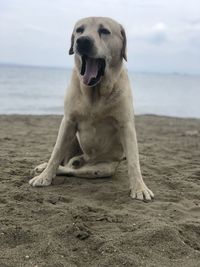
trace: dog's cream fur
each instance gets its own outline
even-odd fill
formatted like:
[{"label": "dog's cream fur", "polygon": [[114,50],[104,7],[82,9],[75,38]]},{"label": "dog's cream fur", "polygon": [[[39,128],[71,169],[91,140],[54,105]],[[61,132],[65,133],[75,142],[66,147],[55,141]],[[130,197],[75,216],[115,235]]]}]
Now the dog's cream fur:
[{"label": "dog's cream fur", "polygon": [[[67,92],[64,105],[65,109],[64,114],[59,131],[56,143],[49,162],[42,164],[35,168],[37,176],[31,179],[29,183],[33,186],[47,186],[51,184],[52,180],[57,174],[70,175],[91,178],[113,176],[119,163],[126,156],[128,164],[128,173],[130,184],[130,197],[141,200],[151,200],[154,196],[152,192],[145,184],[142,178],[139,161],[138,150],[134,120],[133,102],[131,92],[131,88],[127,72],[123,65],[123,58],[126,59],[126,37],[123,27],[115,21],[109,18],[99,17],[92,17],[78,21],[74,29],[72,36],[72,45],[70,49],[70,54],[75,53],[75,65]],[[76,49],[76,40],[81,35],[90,36],[95,40],[94,45],[94,58],[104,58],[106,62],[105,74],[97,85],[91,87],[84,85],[80,74],[81,62],[81,58]],[[110,30],[111,34],[99,36],[98,30],[100,25]],[[84,24],[84,33],[77,33],[76,29]]]}]

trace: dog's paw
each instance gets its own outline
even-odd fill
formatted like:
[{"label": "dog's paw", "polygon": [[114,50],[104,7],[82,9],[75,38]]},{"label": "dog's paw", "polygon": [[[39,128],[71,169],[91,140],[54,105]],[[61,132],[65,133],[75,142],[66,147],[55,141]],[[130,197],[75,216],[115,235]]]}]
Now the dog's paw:
[{"label": "dog's paw", "polygon": [[52,179],[51,179],[42,173],[40,175],[33,178],[29,181],[29,184],[33,186],[33,187],[37,187],[48,186],[52,183]]},{"label": "dog's paw", "polygon": [[143,201],[149,201],[153,200],[154,196],[153,192],[144,184],[142,187],[138,188],[134,188],[130,190],[130,196],[131,198]]}]

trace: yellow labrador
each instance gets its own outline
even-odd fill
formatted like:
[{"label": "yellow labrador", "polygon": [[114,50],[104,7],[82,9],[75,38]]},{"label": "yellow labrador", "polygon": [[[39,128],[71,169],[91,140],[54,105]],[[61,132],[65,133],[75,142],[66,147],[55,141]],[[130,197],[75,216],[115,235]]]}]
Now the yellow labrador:
[{"label": "yellow labrador", "polygon": [[120,161],[126,156],[128,164],[128,174],[130,182],[130,196],[135,199],[144,200],[151,200],[154,196],[152,192],[143,181],[140,168],[138,150],[134,120],[133,102],[131,92],[131,88],[127,72],[123,64],[123,59],[127,60],[126,53],[126,37],[124,29],[120,24],[110,18],[100,17],[91,17],[82,19],[75,24],[71,39],[71,47],[69,51],[69,55],[75,54],[75,65],[65,99],[64,114],[60,127],[56,143],[49,161],[50,162],[42,164],[35,168],[36,176],[28,182],[33,186],[47,186],[51,184],[53,179],[57,174],[70,175],[89,178],[113,176]]}]

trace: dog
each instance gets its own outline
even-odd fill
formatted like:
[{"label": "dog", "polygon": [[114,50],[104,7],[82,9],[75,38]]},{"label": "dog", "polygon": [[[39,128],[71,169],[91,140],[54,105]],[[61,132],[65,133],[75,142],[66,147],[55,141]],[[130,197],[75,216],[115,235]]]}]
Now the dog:
[{"label": "dog", "polygon": [[71,46],[69,50],[69,54],[74,56],[75,66],[72,72],[71,80],[65,97],[64,106],[64,115],[60,127],[56,143],[49,161],[40,165],[35,168],[35,172],[36,176],[29,181],[30,185],[35,186],[49,186],[56,175],[64,175],[89,178],[109,177],[113,175],[122,159],[126,158],[128,165],[128,173],[130,184],[130,197],[134,199],[149,201],[154,198],[153,192],[148,188],[143,180],[140,167],[137,140],[134,121],[134,117],[133,102],[131,88],[127,72],[122,61],[127,60],[126,47],[126,36],[124,28],[117,22],[110,18],[102,17],[90,17],[79,20],[75,25],[71,38]]}]

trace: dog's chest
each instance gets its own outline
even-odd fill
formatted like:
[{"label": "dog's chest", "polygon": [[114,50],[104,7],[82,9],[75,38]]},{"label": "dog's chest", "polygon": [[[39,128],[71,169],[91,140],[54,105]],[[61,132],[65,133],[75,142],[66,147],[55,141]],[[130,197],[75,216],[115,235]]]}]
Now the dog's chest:
[{"label": "dog's chest", "polygon": [[112,143],[117,137],[117,132],[112,118],[108,117],[102,119],[96,120],[98,119],[92,116],[91,116],[89,117],[83,119],[85,120],[80,120],[78,124],[78,136],[80,144],[83,150],[88,154],[95,154],[101,152],[101,153],[106,152]]},{"label": "dog's chest", "polygon": [[117,112],[118,108],[118,102],[114,101],[113,100],[111,95],[111,98],[107,97],[102,97],[97,101],[91,103],[82,98],[79,98],[74,106],[74,118],[77,124],[77,136],[82,149],[85,153],[93,158],[100,157],[103,155],[114,155],[116,151],[121,153],[121,144],[120,142],[117,124],[117,114],[120,112]]}]

